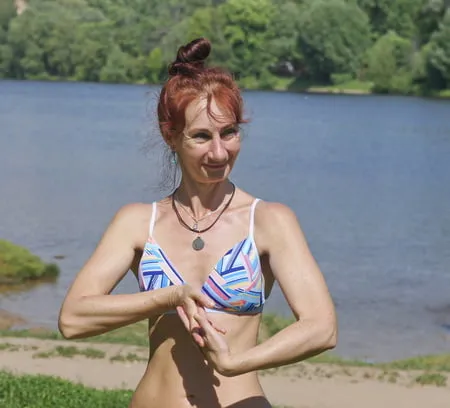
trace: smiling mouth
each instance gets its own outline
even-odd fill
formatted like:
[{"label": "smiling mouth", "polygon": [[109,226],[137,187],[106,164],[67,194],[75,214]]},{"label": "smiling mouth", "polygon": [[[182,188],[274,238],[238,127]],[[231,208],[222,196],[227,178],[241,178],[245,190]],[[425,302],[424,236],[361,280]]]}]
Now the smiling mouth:
[{"label": "smiling mouth", "polygon": [[209,164],[205,164],[205,167],[215,170],[219,170],[225,168],[227,164],[228,163],[223,163],[225,164],[213,164],[215,165]]}]

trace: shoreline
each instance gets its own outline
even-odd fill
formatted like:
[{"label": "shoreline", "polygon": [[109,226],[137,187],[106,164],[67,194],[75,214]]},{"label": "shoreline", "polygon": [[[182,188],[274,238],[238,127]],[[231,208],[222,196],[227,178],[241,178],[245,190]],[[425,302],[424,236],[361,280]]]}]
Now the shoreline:
[{"label": "shoreline", "polygon": [[[39,341],[63,341],[67,343],[80,345],[87,344],[110,345],[120,345],[130,347],[148,347],[148,339],[146,335],[146,322],[142,321],[95,337],[68,341],[56,330],[40,326],[33,326],[21,315],[0,309],[0,342],[10,339],[27,339]],[[419,367],[429,369],[435,369],[440,367],[445,371],[450,371],[450,353],[415,354],[404,358],[379,361],[371,361],[360,357],[350,358],[340,355],[334,351],[321,354],[307,361],[316,364],[326,364],[350,367],[395,368]],[[259,338],[263,340],[271,336],[291,322],[289,319],[273,314],[263,314]]]},{"label": "shoreline", "polygon": [[[415,94],[389,93],[378,93],[368,89],[362,88],[354,88],[330,84],[328,85],[313,85],[302,87],[295,87],[291,88],[283,86],[276,86],[271,89],[261,88],[256,87],[252,88],[241,87],[241,90],[245,92],[259,91],[264,92],[275,92],[311,95],[336,95],[359,96],[399,96],[411,98],[436,99],[439,100],[450,100],[450,90],[443,90],[438,92],[425,95]],[[0,78],[0,81],[21,82],[50,83],[73,83],[94,84],[117,85],[128,86],[126,85],[137,86],[150,86],[161,87],[163,84],[154,84],[139,82],[123,82],[119,83],[113,82],[103,82],[99,81],[95,82],[78,81],[67,78],[26,79],[8,78]]]},{"label": "shoreline", "polygon": [[[330,363],[321,363],[304,361],[287,366],[269,370],[259,371],[259,380],[269,401],[277,408],[344,408],[353,407],[378,408],[382,406],[389,408],[403,407],[414,408],[445,408],[450,400],[450,366],[447,371],[427,370],[413,367],[409,369],[362,366],[349,366]],[[47,340],[27,338],[10,338],[0,337],[0,375],[8,376],[7,387],[31,387],[30,382],[45,382],[46,389],[53,389],[58,383],[58,378],[71,381],[65,385],[66,399],[77,383],[94,389],[109,390],[134,390],[145,370],[148,356],[148,348],[119,344],[82,343],[64,340]],[[34,400],[45,400],[45,392],[35,386]],[[7,396],[14,401],[16,395],[12,392]],[[27,381],[22,381],[22,375],[27,375]],[[47,407],[45,403],[36,406]]]}]

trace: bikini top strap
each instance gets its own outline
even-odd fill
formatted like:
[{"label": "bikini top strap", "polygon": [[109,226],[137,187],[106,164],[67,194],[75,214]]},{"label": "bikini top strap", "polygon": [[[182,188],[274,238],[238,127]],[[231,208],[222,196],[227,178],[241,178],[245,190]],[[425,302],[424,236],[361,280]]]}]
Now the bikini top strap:
[{"label": "bikini top strap", "polygon": [[153,235],[153,231],[156,218],[157,208],[157,204],[158,203],[154,202],[152,204],[152,211],[150,223],[149,228],[149,236],[152,237]]},{"label": "bikini top strap", "polygon": [[251,206],[250,216],[249,235],[252,239],[253,238],[254,228],[254,218],[255,210],[257,203],[261,200],[257,198],[253,201],[253,202]]}]

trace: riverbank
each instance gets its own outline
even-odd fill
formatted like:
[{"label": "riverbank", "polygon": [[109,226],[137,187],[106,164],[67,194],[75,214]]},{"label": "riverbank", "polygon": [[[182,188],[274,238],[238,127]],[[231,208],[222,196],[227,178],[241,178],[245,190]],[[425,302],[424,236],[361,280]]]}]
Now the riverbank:
[{"label": "riverbank", "polygon": [[[349,408],[354,407],[377,408],[381,407],[436,408],[446,408],[450,399],[450,366],[445,370],[433,372],[419,368],[411,369],[386,368],[364,365],[359,366],[328,362],[320,362],[312,360],[277,369],[267,370],[260,372],[261,383],[271,403],[279,407],[300,408]],[[148,351],[146,347],[132,345],[66,341],[30,338],[0,337],[0,372],[13,373],[7,378],[10,383],[17,376],[26,374],[43,375],[66,379],[74,383],[99,389],[116,389],[131,390],[135,388],[145,369]],[[37,381],[37,377],[28,377],[26,382],[19,377],[17,381],[23,391],[24,387],[30,387],[33,379]],[[71,392],[71,384],[65,384],[66,394]],[[33,401],[40,401],[39,387]],[[47,377],[46,384],[58,383]],[[16,407],[11,400],[6,407]],[[60,396],[60,403],[64,402],[64,396]],[[41,376],[38,381],[45,381]],[[9,393],[12,400],[14,394]]]},{"label": "riverbank", "polygon": [[[378,95],[407,96],[442,99],[450,99],[450,90],[444,90],[432,92],[425,94],[410,94],[392,93],[390,94],[374,92],[372,83],[368,81],[364,81],[354,80],[339,84],[319,84],[308,81],[298,80],[294,78],[287,78],[277,77],[272,86],[261,86],[255,82],[255,84],[247,83],[238,83],[243,91],[262,91],[285,92],[312,94],[341,95]],[[26,80],[21,80],[9,78],[1,79],[0,80],[11,81],[51,82],[83,82],[66,78],[55,78],[48,77],[44,78],[37,78]],[[113,83],[103,82],[91,82],[101,84],[131,85],[148,86],[161,86],[161,84],[153,84],[141,82]]]},{"label": "riverbank", "polygon": [[[336,408],[361,407],[370,408],[407,406],[411,408],[444,408],[450,399],[450,355],[419,357],[383,364],[371,364],[356,360],[344,360],[330,352],[306,361],[286,367],[260,372],[261,383],[270,401],[278,407],[301,408]],[[95,391],[78,387],[74,383],[97,389],[114,389],[131,390],[135,388],[144,371],[148,355],[148,343],[146,322],[140,322],[88,340],[66,341],[55,331],[37,327],[18,330],[13,328],[29,325],[22,317],[0,310],[0,374],[7,378],[8,387],[29,387],[41,390],[43,381],[50,388],[63,386],[68,392],[88,394]],[[269,314],[264,316],[260,333],[260,340],[269,337],[289,323],[288,319]],[[103,400],[114,401],[124,397],[123,393],[114,394],[103,393],[96,396]],[[5,404],[9,408],[16,408],[21,395]],[[62,378],[73,383],[59,383],[55,378]],[[47,378],[33,377],[38,375],[52,376]],[[32,375],[24,380],[21,375]],[[15,394],[11,390],[9,399]],[[35,400],[41,397],[35,394]]]}]

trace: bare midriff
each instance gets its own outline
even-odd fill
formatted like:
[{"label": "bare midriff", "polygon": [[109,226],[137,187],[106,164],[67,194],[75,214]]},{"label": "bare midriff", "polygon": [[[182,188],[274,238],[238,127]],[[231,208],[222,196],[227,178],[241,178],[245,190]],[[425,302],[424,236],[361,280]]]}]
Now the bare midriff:
[{"label": "bare midriff", "polygon": [[[131,401],[130,408],[270,408],[271,406],[265,397],[255,372],[232,377],[224,377],[213,370],[205,358],[200,349],[193,341],[176,314],[167,314],[151,321],[149,333],[150,345],[150,357],[148,365]],[[211,313],[207,316],[217,325],[227,330],[226,337],[231,353],[240,353],[244,352],[256,344],[260,319],[260,315],[236,315],[221,313]]]}]

